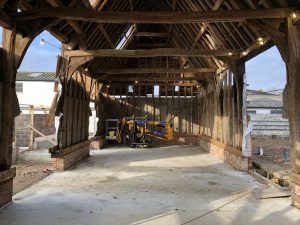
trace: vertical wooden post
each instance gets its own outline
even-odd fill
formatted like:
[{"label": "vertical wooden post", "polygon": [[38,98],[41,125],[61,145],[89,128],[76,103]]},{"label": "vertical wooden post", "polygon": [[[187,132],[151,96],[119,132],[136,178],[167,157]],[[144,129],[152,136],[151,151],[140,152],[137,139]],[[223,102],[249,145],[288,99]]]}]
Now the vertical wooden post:
[{"label": "vertical wooden post", "polygon": [[[299,108],[300,100],[300,25],[294,25],[290,17],[288,20],[288,46],[287,69],[288,107],[290,127],[291,149],[291,157],[292,169],[295,174],[300,177],[300,106]],[[297,182],[300,188],[300,178]],[[298,204],[300,208],[300,198]]]},{"label": "vertical wooden post", "polygon": [[[290,128],[291,150],[291,157],[290,157],[292,168],[293,175],[292,182],[293,182],[292,189],[292,204],[296,207],[300,209],[300,106],[299,108],[300,100],[300,24],[294,24],[292,18],[288,17],[287,20],[287,37],[282,38],[275,33],[272,37],[275,40],[279,50],[283,59],[286,63],[287,71],[287,94],[288,112]],[[286,38],[288,44],[286,49]]]},{"label": "vertical wooden post", "polygon": [[143,110],[141,108],[141,85],[138,85],[138,103],[139,115],[140,117],[140,113],[141,114]]},{"label": "vertical wooden post", "polygon": [[[169,113],[171,118],[173,114],[173,112],[171,113],[168,111],[170,110],[169,107],[168,92],[168,85],[166,85],[165,88],[165,98],[166,110],[165,117],[161,118],[163,117],[160,118],[160,120],[164,119],[162,120],[167,120],[169,117]],[[161,115],[161,111],[160,114]]]},{"label": "vertical wooden post", "polygon": [[[30,122],[30,126],[33,127],[34,127],[34,107],[35,106],[31,105],[29,107]],[[34,137],[34,133],[33,129],[30,129],[30,136],[29,149],[33,150],[31,149],[33,149]]]},{"label": "vertical wooden post", "polygon": [[243,140],[243,102],[244,88],[245,66],[245,62],[237,59],[232,59],[234,60],[229,61],[230,68],[234,75],[235,80],[236,84],[237,98],[237,118],[236,122],[237,142],[237,146],[240,150],[241,149]]},{"label": "vertical wooden post", "polygon": [[20,35],[16,34],[16,29],[14,28],[10,30],[3,28],[3,47],[3,55],[1,65],[0,81],[3,85],[2,86],[2,93],[5,93],[5,97],[4,94],[0,96],[2,103],[1,107],[2,109],[1,133],[0,144],[0,170],[5,170],[10,168],[12,160],[12,147],[13,135],[14,117],[20,113],[15,111],[18,103],[16,94],[15,89],[15,81],[17,70],[23,58],[27,48],[30,43],[32,39],[30,36],[24,38]]},{"label": "vertical wooden post", "polygon": [[232,129],[233,131],[232,116],[232,78],[231,73],[229,70],[227,73],[228,81],[227,85],[228,89],[227,94],[227,104],[228,128],[228,143],[231,147],[233,144],[233,140],[232,135],[233,137]]},{"label": "vertical wooden post", "polygon": [[193,93],[194,89],[192,85],[191,90],[191,96],[190,94],[191,98],[191,105],[190,120],[190,134],[192,134],[193,136],[194,132],[194,123],[193,125],[194,120],[193,115],[194,115],[193,111],[194,113],[194,104]]}]

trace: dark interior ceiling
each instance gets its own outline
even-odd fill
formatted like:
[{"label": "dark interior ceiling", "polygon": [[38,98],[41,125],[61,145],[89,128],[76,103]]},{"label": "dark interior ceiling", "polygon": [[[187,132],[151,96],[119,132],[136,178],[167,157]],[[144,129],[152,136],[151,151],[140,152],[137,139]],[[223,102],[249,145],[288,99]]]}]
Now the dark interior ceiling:
[{"label": "dark interior ceiling", "polygon": [[[47,30],[73,50],[84,48],[88,50],[97,49],[140,49],[163,48],[202,49],[230,49],[242,51],[248,51],[253,45],[257,45],[258,38],[263,36],[264,44],[252,51],[240,56],[247,60],[274,45],[272,40],[264,35],[253,29],[244,22],[218,22],[202,23],[180,24],[125,24],[99,23],[87,21],[82,21],[59,19]],[[168,11],[189,13],[193,12],[219,10],[220,11],[231,10],[281,8],[291,8],[300,9],[300,2],[296,0],[182,0],[65,0],[19,0],[17,1],[2,1],[1,6],[3,11],[10,15],[15,14],[17,9],[21,12],[32,9],[58,7],[63,8],[67,7],[72,8],[88,8],[97,11],[105,11],[129,12],[133,11],[158,12],[164,12]],[[113,76],[115,80],[119,77],[123,79],[132,75],[125,76],[109,75],[100,71],[105,69],[130,68],[161,67],[170,68],[212,68],[216,70],[220,69],[224,66],[223,62],[215,57],[167,57],[143,58],[126,58],[96,57],[85,65],[89,68],[92,74],[103,81],[107,81]],[[160,34],[162,36],[143,36],[143,32],[151,32]],[[157,77],[168,76],[171,74],[163,74],[151,74],[152,77]],[[142,76],[149,76],[149,73]],[[124,46],[120,46],[122,42]]]}]

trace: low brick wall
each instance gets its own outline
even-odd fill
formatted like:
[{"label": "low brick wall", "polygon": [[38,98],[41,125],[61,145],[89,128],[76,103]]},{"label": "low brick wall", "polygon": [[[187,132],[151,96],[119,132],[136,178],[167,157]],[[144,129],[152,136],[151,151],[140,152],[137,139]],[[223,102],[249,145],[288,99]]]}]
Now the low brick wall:
[{"label": "low brick wall", "polygon": [[292,200],[292,205],[299,209],[300,209],[300,176],[299,174],[297,175],[293,175],[292,182],[292,196],[291,194]]},{"label": "low brick wall", "polygon": [[199,136],[199,142],[200,146],[203,150],[208,151],[211,155],[220,160],[231,166],[235,169],[242,171],[248,171],[249,167],[249,159],[243,157],[241,151],[238,150],[226,145],[211,139],[210,138],[201,136],[200,138]]},{"label": "low brick wall", "polygon": [[101,137],[99,136],[100,137],[95,137],[91,139],[91,141],[90,146],[91,150],[99,150],[103,148],[105,144],[105,137]]},{"label": "low brick wall", "polygon": [[90,141],[86,141],[77,145],[72,146],[68,148],[59,150],[60,152],[62,152],[57,155],[53,153],[52,154],[52,158],[56,158],[55,159],[53,163],[53,167],[58,171],[63,171],[68,169],[72,167],[82,160],[90,155]]},{"label": "low brick wall", "polygon": [[16,173],[16,168],[11,168],[11,169],[3,171],[0,171],[0,208],[6,205],[12,201],[13,189],[13,178],[15,177]]}]

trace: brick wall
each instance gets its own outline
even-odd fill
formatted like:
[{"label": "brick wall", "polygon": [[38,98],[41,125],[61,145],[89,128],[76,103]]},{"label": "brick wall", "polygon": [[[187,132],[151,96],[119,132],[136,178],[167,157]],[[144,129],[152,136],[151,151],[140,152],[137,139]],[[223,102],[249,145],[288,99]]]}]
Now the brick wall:
[{"label": "brick wall", "polygon": [[29,143],[29,137],[30,131],[28,127],[28,126],[30,123],[30,116],[25,114],[22,114],[15,118],[15,143],[16,147],[28,147]]},{"label": "brick wall", "polygon": [[93,150],[99,150],[103,148],[105,144],[105,137],[94,137],[91,141],[90,145],[90,149]]},{"label": "brick wall", "polygon": [[66,170],[70,168],[83,159],[89,156],[90,152],[90,147],[89,143],[83,146],[80,144],[79,143],[78,147],[74,146],[72,146],[73,150],[70,152],[61,156],[55,158],[53,167],[58,171],[62,171]]},{"label": "brick wall", "polygon": [[[15,141],[16,147],[28,147],[30,139],[30,130],[28,127],[30,124],[30,115],[28,114],[22,114],[16,118],[15,121]],[[49,127],[48,128],[44,126],[47,116],[47,114],[34,114],[34,128],[35,128],[47,136],[48,135],[56,134],[55,133],[55,127],[54,123]],[[34,132],[34,137],[40,137],[40,135]]]},{"label": "brick wall", "polygon": [[12,168],[12,169],[4,171],[0,171],[0,208],[4,206],[12,201],[13,189],[13,177],[14,177],[16,173],[15,168]]},{"label": "brick wall", "polygon": [[4,206],[12,201],[13,189],[13,178],[10,179],[0,183],[0,208]]},{"label": "brick wall", "polygon": [[240,151],[232,148],[221,143],[217,143],[216,141],[211,140],[207,138],[199,138],[199,142],[200,146],[203,150],[207,151],[214,157],[222,161],[231,166],[235,169],[242,171],[248,171],[249,165],[249,159],[247,158],[242,157],[242,155]]},{"label": "brick wall", "polygon": [[252,147],[254,151],[259,147],[263,147],[266,150],[272,150],[285,149],[289,151],[290,151],[291,144],[290,143],[290,138],[286,137],[272,136],[267,137],[261,136],[263,137],[252,137]]},{"label": "brick wall", "polygon": [[292,181],[293,179],[292,184],[292,196],[291,194],[292,200],[292,205],[299,209],[300,209],[300,175],[294,175]]}]

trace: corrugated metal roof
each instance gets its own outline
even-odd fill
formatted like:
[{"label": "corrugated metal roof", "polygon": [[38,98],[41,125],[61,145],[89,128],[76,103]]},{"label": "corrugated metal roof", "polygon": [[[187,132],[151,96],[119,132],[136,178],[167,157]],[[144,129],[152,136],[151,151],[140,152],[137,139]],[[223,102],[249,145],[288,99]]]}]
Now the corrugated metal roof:
[{"label": "corrugated metal roof", "polygon": [[55,73],[53,72],[17,72],[17,75],[16,80],[19,81],[54,81],[55,77]]},{"label": "corrugated metal roof", "polygon": [[248,108],[283,108],[282,95],[276,94],[272,94],[265,92],[249,90],[247,90],[247,98]]}]

